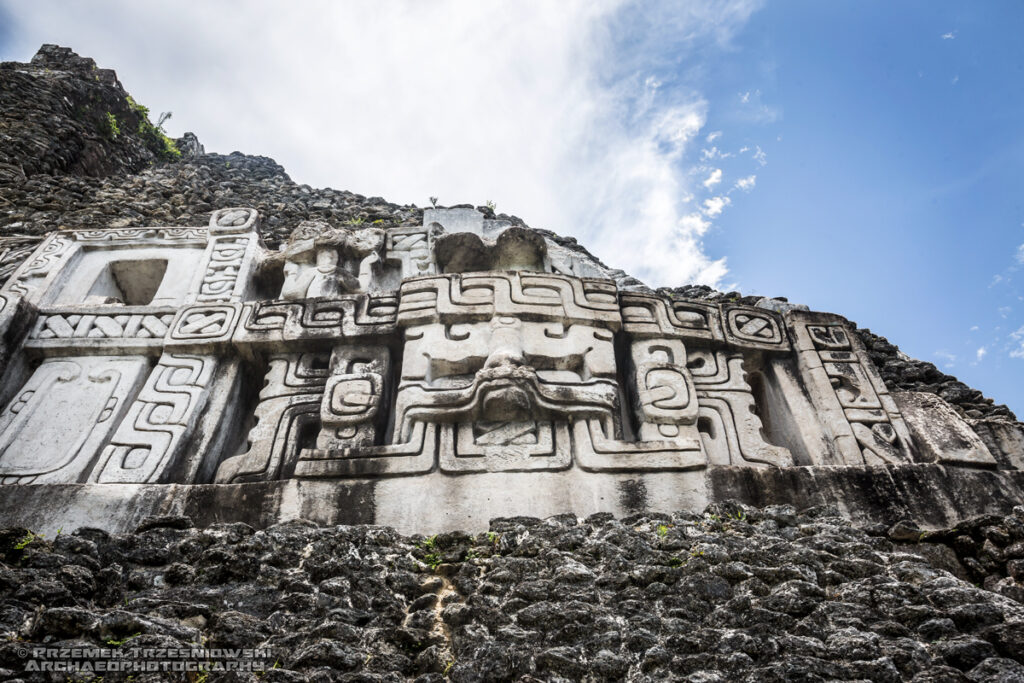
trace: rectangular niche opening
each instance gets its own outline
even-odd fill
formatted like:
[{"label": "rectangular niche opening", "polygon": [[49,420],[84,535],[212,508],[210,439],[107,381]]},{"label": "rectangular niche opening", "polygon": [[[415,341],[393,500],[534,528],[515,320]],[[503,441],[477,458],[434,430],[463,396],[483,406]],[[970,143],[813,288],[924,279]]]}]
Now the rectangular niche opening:
[{"label": "rectangular niche opening", "polygon": [[168,263],[166,259],[146,259],[144,260],[120,260],[110,262],[101,272],[87,294],[86,303],[95,303],[118,304],[133,306],[143,306],[151,303],[160,287],[166,272]]}]

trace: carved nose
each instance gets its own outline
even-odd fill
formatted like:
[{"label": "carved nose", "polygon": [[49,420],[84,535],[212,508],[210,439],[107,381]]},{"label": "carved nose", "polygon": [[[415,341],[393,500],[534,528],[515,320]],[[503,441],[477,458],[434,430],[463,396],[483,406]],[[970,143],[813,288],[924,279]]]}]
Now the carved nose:
[{"label": "carved nose", "polygon": [[522,367],[526,364],[521,349],[511,348],[501,348],[496,350],[489,355],[484,365],[485,369],[494,368],[500,366]]}]

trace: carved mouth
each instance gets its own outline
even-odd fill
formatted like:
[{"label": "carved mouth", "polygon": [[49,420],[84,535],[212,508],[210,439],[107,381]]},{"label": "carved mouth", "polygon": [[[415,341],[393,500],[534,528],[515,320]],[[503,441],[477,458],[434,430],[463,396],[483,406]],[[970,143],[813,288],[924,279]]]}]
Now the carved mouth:
[{"label": "carved mouth", "polygon": [[480,408],[481,418],[488,421],[523,421],[536,416],[536,403],[533,392],[516,381],[502,380],[489,380],[480,386]]}]

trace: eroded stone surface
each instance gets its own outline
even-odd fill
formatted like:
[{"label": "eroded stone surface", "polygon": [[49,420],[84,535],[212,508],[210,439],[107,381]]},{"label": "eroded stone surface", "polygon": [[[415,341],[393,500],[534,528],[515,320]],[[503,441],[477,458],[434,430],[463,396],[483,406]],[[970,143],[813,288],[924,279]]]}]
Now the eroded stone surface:
[{"label": "eroded stone surface", "polygon": [[[168,516],[143,520],[135,533],[112,535],[88,528],[53,538],[34,537],[25,529],[0,530],[0,626],[6,641],[0,648],[0,667],[12,677],[26,665],[17,649],[40,646],[270,648],[272,671],[230,680],[603,680],[654,681],[873,680],[1019,680],[1024,674],[1024,605],[1005,587],[1000,595],[960,579],[957,555],[930,561],[918,540],[891,531],[855,528],[827,506],[801,514],[786,505],[758,509],[723,503],[699,513],[648,514],[617,520],[610,515],[494,519],[487,533],[403,536],[383,526],[320,527],[302,520],[258,531],[240,522],[195,529],[187,518]],[[1024,542],[1020,513],[961,524],[966,534],[1007,535],[999,544]]]}]

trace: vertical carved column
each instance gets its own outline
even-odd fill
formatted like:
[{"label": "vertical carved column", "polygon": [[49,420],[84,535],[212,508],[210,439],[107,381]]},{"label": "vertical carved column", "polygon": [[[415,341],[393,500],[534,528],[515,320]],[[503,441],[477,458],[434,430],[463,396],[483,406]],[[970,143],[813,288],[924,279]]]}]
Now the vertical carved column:
[{"label": "vertical carved column", "polygon": [[847,328],[845,320],[837,316],[794,311],[789,314],[791,330],[795,336],[799,365],[816,410],[829,431],[844,463],[850,466],[904,463],[911,460],[912,440],[898,409],[877,372]]},{"label": "vertical carved column", "polygon": [[[208,401],[217,363],[212,357],[165,353],[152,372],[105,449],[92,479],[99,483],[162,483],[183,457],[185,451],[192,447],[188,440]],[[197,467],[184,466],[194,474]]]},{"label": "vertical carved column", "polygon": [[265,385],[259,396],[259,403],[255,411],[256,423],[248,435],[249,449],[244,453],[227,459],[221,463],[216,475],[216,483],[237,483],[280,479],[295,465],[304,432],[314,427],[318,421],[328,374],[327,368],[322,354],[272,354]]},{"label": "vertical carved column", "polygon": [[693,382],[686,368],[686,350],[681,340],[655,339],[633,341],[631,348],[637,404],[635,409],[639,419],[639,436],[641,441],[675,440],[688,431],[690,438],[696,437],[696,423],[698,415],[698,406]]},{"label": "vertical carved column", "polygon": [[385,391],[390,365],[388,349],[383,347],[339,346],[334,349],[331,358],[331,374],[327,380],[320,411],[321,430],[317,440],[317,448],[328,449],[373,446],[379,441],[383,430],[382,422],[386,422],[386,402]]}]

